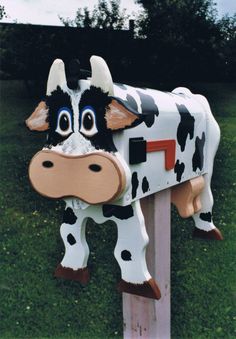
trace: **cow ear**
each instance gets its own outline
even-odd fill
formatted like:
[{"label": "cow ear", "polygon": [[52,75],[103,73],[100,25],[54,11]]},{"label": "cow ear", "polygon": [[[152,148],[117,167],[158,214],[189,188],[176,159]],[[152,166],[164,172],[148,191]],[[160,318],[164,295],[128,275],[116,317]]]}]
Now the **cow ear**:
[{"label": "cow ear", "polygon": [[41,101],[30,116],[25,122],[27,126],[30,130],[41,131],[45,131],[49,128],[49,124],[47,120],[48,116],[48,108],[46,105],[45,101]]},{"label": "cow ear", "polygon": [[123,129],[127,127],[130,127],[139,117],[138,115],[133,113],[129,110],[122,104],[113,98],[112,100],[108,107],[106,111],[105,117],[107,124],[107,128],[112,130],[116,130]]}]

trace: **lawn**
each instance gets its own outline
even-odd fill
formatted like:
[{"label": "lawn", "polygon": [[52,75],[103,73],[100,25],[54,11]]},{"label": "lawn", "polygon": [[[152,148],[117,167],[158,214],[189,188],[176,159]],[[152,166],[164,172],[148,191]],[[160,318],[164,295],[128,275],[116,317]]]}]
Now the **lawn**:
[{"label": "lawn", "polygon": [[[91,252],[89,266],[92,272],[91,284],[84,287],[75,282],[65,281],[53,278],[53,272],[63,255],[63,246],[59,233],[64,204],[59,201],[52,201],[41,197],[31,189],[28,179],[27,170],[30,159],[44,144],[45,134],[34,134],[25,129],[24,122],[39,100],[29,98],[21,82],[1,82],[0,119],[0,171],[1,175],[0,186],[0,211],[1,215],[0,236],[0,338],[43,338],[50,337],[56,339],[65,338],[122,338],[122,319],[121,296],[115,289],[120,277],[119,268],[113,256],[113,251],[116,241],[116,230],[113,224],[96,225],[91,221],[87,228],[87,237]],[[210,242],[191,239],[193,224],[192,219],[182,220],[173,208],[172,215],[172,338],[232,338],[236,336],[234,323],[236,322],[235,303],[236,262],[235,258],[236,222],[236,174],[236,84],[194,84],[193,89],[208,96],[222,131],[222,140],[216,160],[213,181],[213,190],[215,198],[214,213],[215,224],[222,230],[225,240],[221,242]]]}]

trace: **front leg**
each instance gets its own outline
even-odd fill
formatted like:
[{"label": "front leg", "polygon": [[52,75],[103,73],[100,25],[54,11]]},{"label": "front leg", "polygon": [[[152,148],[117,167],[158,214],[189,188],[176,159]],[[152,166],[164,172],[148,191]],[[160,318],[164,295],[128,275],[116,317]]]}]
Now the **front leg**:
[{"label": "front leg", "polygon": [[81,209],[78,213],[70,207],[66,207],[63,218],[63,222],[60,229],[61,236],[64,242],[65,250],[64,258],[58,266],[55,272],[55,277],[60,277],[66,279],[78,281],[85,285],[89,280],[89,272],[87,266],[87,262],[89,254],[89,248],[86,241],[85,234],[85,228],[87,219]]},{"label": "front leg", "polygon": [[145,226],[144,217],[140,206],[140,202],[137,201],[128,206],[103,205],[103,214],[109,217],[113,217],[112,219],[116,222],[118,230],[118,238],[114,253],[121,269],[122,279],[118,286],[119,291],[156,299],[159,299],[161,295],[157,284],[150,274],[147,267],[145,255],[146,251],[146,247],[149,241]]}]

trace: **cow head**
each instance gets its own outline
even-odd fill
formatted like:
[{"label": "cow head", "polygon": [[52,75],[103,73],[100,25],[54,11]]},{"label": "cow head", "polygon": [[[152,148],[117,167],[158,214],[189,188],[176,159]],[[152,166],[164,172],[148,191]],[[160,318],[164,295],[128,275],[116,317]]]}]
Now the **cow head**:
[{"label": "cow head", "polygon": [[45,101],[41,102],[26,122],[30,130],[48,131],[47,145],[33,157],[29,167],[29,177],[34,188],[42,195],[53,198],[76,197],[90,204],[96,204],[115,200],[124,193],[128,184],[128,168],[117,152],[113,142],[112,134],[116,131],[136,125],[140,119],[139,115],[126,108],[124,104],[113,97],[113,84],[110,72],[104,60],[96,55],[90,58],[92,73],[91,80],[80,80],[79,89],[75,90],[68,88],[63,60],[56,59],[52,65],[49,74]]}]

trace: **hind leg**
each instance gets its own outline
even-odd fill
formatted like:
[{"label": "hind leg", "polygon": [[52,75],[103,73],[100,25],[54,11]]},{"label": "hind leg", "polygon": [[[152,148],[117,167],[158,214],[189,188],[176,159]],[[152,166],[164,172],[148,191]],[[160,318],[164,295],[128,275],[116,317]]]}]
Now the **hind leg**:
[{"label": "hind leg", "polygon": [[223,238],[221,233],[218,228],[214,225],[212,217],[212,213],[213,203],[214,202],[213,197],[210,186],[210,180],[211,178],[208,173],[204,175],[205,182],[205,186],[200,196],[202,208],[199,212],[194,214],[193,217],[195,224],[195,228],[192,236],[208,239],[222,240]]},{"label": "hind leg", "polygon": [[207,119],[206,151],[205,158],[205,167],[207,172],[204,176],[205,182],[205,186],[200,196],[201,200],[202,206],[201,210],[197,213],[193,215],[194,222],[196,227],[194,231],[194,236],[210,239],[222,240],[223,238],[220,231],[216,227],[213,222],[212,216],[213,200],[213,196],[211,190],[211,180],[215,155],[220,141],[220,130],[218,125],[211,112],[209,104],[205,97],[199,95],[195,95],[195,97],[203,106],[205,110]]}]

